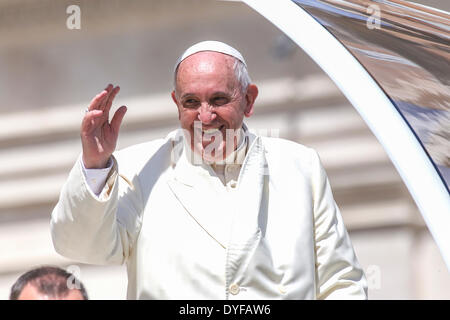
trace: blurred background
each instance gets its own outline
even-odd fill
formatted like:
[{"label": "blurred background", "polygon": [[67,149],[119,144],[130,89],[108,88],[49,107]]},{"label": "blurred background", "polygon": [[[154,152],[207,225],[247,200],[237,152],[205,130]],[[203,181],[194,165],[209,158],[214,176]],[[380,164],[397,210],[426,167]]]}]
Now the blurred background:
[{"label": "blurred background", "polygon": [[[226,42],[240,50],[247,62],[252,79],[260,89],[253,116],[247,120],[248,126],[259,132],[273,132],[316,149],[320,154],[357,255],[369,281],[369,299],[450,299],[450,277],[442,258],[407,189],[383,149],[355,110],[332,82],[311,59],[270,23],[243,3],[232,1],[194,0],[83,0],[0,0],[0,299],[8,299],[10,287],[23,272],[41,265],[57,265],[74,272],[81,279],[92,299],[125,299],[127,282],[125,266],[97,266],[81,264],[61,257],[54,251],[49,230],[49,219],[62,185],[80,152],[79,129],[84,110],[94,96],[110,83],[122,86],[113,109],[125,104],[128,108],[119,140],[119,148],[164,136],[178,126],[176,108],[171,99],[173,63],[188,46],[203,40],[218,40]],[[69,5],[78,5],[81,10],[80,29],[69,29],[66,23],[72,12],[65,13]],[[450,2],[446,0],[419,0],[415,2],[450,11]]]}]

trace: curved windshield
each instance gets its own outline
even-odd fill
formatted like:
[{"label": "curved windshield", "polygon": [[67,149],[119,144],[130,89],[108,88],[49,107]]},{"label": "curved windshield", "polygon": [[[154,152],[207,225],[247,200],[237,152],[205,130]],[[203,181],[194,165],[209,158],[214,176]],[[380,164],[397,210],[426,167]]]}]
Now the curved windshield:
[{"label": "curved windshield", "polygon": [[370,73],[394,104],[399,112],[411,128],[436,167],[448,190],[450,183],[450,15],[446,12],[399,0],[384,1],[350,0],[292,0],[312,16],[340,41]]}]

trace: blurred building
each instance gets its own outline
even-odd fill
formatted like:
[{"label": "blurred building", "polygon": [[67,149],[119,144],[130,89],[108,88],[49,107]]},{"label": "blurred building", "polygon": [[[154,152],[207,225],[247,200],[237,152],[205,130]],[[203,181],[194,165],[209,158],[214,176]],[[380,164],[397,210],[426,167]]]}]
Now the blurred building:
[{"label": "blurred building", "polygon": [[[50,237],[49,220],[60,190],[80,151],[79,129],[85,108],[93,97],[110,82],[122,86],[115,107],[125,104],[128,108],[119,140],[119,148],[164,136],[177,126],[177,111],[171,99],[173,64],[180,53],[193,43],[207,39],[221,40],[238,48],[246,58],[251,76],[260,89],[254,114],[246,123],[261,134],[278,135],[315,148],[320,154],[357,254],[369,280],[369,297],[373,299],[411,299],[450,298],[450,279],[448,271],[409,193],[383,149],[358,114],[336,87],[313,61],[271,24],[247,6],[239,2],[203,0],[89,0],[80,1],[54,0],[1,0],[0,5],[0,280],[0,299],[7,299],[10,287],[21,273],[41,264],[59,265],[77,273],[93,299],[125,299],[127,281],[125,267],[84,265],[64,258],[55,253]],[[67,7],[75,4],[81,8],[81,29],[69,29]],[[450,12],[450,4],[444,0],[418,1]]]}]

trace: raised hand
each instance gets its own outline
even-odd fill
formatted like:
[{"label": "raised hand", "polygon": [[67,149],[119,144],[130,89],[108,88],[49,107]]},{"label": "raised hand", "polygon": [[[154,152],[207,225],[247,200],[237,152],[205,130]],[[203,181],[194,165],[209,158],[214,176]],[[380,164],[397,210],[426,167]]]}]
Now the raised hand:
[{"label": "raised hand", "polygon": [[127,110],[126,106],[121,106],[115,113],[110,123],[109,120],[109,112],[115,97],[120,89],[118,86],[114,87],[111,83],[105,89],[93,98],[83,119],[81,127],[81,136],[83,155],[82,159],[85,167],[89,169],[96,168],[105,168],[109,159],[116,147],[120,126],[123,118]]}]

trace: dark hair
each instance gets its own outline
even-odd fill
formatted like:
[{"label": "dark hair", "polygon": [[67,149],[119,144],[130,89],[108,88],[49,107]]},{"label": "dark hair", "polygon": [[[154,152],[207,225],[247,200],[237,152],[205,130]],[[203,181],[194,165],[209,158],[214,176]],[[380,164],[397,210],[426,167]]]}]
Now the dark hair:
[{"label": "dark hair", "polygon": [[78,286],[76,287],[80,292],[85,300],[88,300],[88,295],[82,283],[72,274],[60,268],[51,266],[43,266],[29,271],[20,276],[12,286],[10,296],[10,300],[17,300],[25,286],[29,284],[33,285],[40,293],[46,294],[54,298],[65,297],[71,289],[68,286],[68,281],[73,279]]}]

